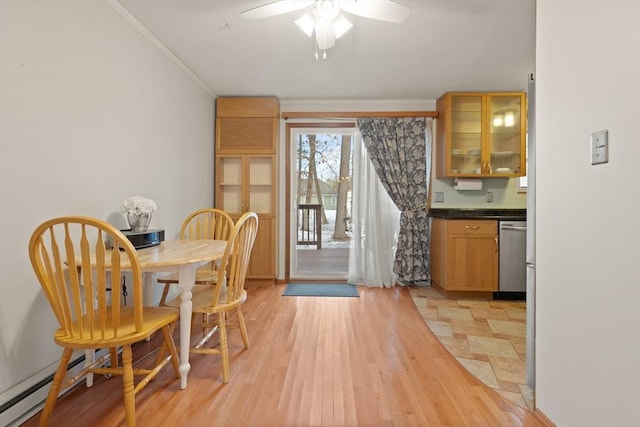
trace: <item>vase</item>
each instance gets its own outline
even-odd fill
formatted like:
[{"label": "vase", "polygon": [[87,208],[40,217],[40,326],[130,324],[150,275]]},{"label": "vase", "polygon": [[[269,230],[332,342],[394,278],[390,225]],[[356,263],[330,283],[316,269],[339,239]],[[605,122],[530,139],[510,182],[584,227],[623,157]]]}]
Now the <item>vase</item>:
[{"label": "vase", "polygon": [[142,232],[147,231],[150,224],[151,218],[151,212],[142,212],[138,213],[132,212],[127,212],[127,220],[129,224],[130,229],[134,232]]}]

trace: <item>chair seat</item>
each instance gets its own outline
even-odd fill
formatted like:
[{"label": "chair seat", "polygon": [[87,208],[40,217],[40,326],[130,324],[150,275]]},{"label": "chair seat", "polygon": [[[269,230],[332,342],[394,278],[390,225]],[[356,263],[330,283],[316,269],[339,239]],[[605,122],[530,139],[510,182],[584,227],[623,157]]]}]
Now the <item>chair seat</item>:
[{"label": "chair seat", "polygon": [[[208,285],[195,285],[192,289],[192,309],[193,313],[214,313],[227,310],[235,305],[239,305],[245,301],[247,297],[246,289],[242,291],[241,297],[234,301],[228,301],[226,287],[223,288],[220,293],[217,307],[212,307],[211,304],[216,287]],[[165,305],[179,308],[181,301],[180,295],[167,302]]]},{"label": "chair seat", "polygon": [[[139,332],[135,332],[134,307],[122,307],[119,320],[120,324],[117,337],[110,336],[100,337],[97,336],[91,337],[87,325],[87,316],[83,316],[83,321],[85,333],[83,338],[73,338],[69,337],[62,328],[55,331],[54,335],[54,339],[57,344],[64,347],[71,347],[81,349],[106,348],[140,341],[144,339],[154,332],[171,323],[177,321],[180,313],[173,307],[143,307],[143,324],[142,328]],[[112,324],[110,312],[107,316],[107,324]],[[79,321],[73,321],[73,327],[79,329]]]}]

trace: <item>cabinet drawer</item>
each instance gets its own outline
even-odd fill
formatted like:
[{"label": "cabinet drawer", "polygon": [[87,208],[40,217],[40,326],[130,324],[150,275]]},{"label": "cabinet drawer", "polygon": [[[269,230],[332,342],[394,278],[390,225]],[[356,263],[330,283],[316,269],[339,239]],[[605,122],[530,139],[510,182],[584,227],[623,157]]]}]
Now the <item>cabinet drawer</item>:
[{"label": "cabinet drawer", "polygon": [[447,223],[447,230],[448,234],[471,234],[478,235],[476,234],[489,235],[497,235],[497,221],[493,220],[449,220]]}]

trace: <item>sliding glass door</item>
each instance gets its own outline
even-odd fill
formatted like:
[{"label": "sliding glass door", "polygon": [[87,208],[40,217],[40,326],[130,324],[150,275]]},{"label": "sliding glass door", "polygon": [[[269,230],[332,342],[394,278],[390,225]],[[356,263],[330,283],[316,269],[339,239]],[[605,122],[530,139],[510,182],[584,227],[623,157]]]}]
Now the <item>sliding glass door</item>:
[{"label": "sliding glass door", "polygon": [[289,134],[288,176],[289,210],[288,214],[289,234],[289,278],[294,279],[345,281],[347,276],[351,236],[352,156],[353,137],[355,130],[352,124],[319,123],[315,124],[288,124]]}]

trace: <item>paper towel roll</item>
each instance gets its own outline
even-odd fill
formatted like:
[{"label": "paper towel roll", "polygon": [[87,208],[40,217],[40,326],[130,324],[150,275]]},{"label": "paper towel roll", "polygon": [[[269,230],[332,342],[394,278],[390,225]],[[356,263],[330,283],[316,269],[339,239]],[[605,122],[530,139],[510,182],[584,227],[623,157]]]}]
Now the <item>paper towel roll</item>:
[{"label": "paper towel roll", "polygon": [[459,190],[476,190],[474,191],[482,190],[482,179],[474,179],[458,178],[454,178],[454,189]]}]

